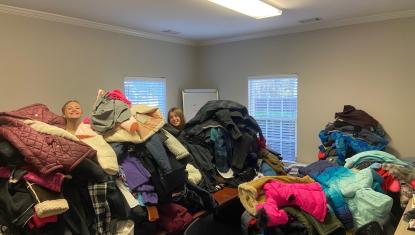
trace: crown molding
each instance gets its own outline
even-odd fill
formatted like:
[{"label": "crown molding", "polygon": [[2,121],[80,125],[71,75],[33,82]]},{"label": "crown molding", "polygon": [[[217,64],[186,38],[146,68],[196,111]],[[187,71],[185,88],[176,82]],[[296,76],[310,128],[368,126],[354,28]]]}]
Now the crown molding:
[{"label": "crown molding", "polygon": [[63,23],[78,26],[101,30],[133,36],[149,39],[151,39],[168,42],[187,45],[196,45],[193,41],[162,35],[140,31],[129,28],[101,23],[83,19],[72,17],[65,16],[46,12],[11,6],[3,4],[0,4],[0,12],[8,14],[17,15],[34,18],[55,22]]},{"label": "crown molding", "polygon": [[299,26],[290,28],[286,28],[270,31],[233,37],[229,37],[220,39],[194,41],[179,38],[140,31],[125,27],[111,25],[88,20],[40,11],[0,4],[0,13],[3,13],[28,17],[78,26],[101,30],[138,37],[174,43],[195,46],[193,45],[203,46],[227,43],[267,37],[297,33],[344,26],[358,24],[381,21],[402,18],[415,17],[415,10],[410,10],[360,17],[337,20],[329,22],[320,22],[308,25]]},{"label": "crown molding", "polygon": [[407,10],[403,11],[381,14],[360,17],[343,19],[329,22],[324,22],[324,21],[308,25],[301,26],[290,28],[285,28],[261,33],[251,34],[241,36],[210,40],[200,41],[196,45],[203,46],[220,44],[261,38],[273,36],[290,34],[295,33],[311,31],[329,28],[339,27],[344,26],[358,24],[373,22],[389,20],[401,18],[415,17],[415,10]]}]

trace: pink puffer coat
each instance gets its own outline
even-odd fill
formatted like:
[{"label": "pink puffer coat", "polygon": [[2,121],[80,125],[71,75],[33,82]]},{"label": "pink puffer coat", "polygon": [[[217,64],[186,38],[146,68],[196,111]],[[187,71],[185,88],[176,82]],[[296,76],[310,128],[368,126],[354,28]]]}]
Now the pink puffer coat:
[{"label": "pink puffer coat", "polygon": [[279,208],[292,205],[297,206],[301,209],[314,217],[321,222],[324,222],[327,212],[326,198],[321,186],[317,183],[309,183],[305,184],[295,183],[288,184],[277,181],[270,181],[263,186],[263,191],[264,189],[266,199],[264,203],[257,205],[257,211],[263,208],[267,216],[267,226],[275,226],[285,224],[288,222],[288,216],[286,212]]}]

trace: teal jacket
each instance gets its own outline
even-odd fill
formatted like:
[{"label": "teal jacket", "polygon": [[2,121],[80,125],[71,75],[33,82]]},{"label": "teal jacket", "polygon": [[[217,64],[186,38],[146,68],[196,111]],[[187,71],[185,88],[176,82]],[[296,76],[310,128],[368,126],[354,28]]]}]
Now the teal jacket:
[{"label": "teal jacket", "polygon": [[339,187],[347,203],[352,214],[355,228],[358,228],[372,221],[377,221],[381,223],[390,212],[392,207],[393,202],[392,198],[380,192],[373,190],[373,187],[380,189],[379,185],[382,179],[370,168],[366,168],[352,175],[352,177],[343,178],[341,182],[339,182]]},{"label": "teal jacket", "polygon": [[407,166],[410,165],[409,163],[401,160],[390,154],[386,152],[374,150],[372,151],[367,151],[356,154],[353,156],[345,160],[346,162],[344,166],[348,168],[352,168],[362,162],[367,161],[375,161],[383,163],[391,163],[399,165]]}]

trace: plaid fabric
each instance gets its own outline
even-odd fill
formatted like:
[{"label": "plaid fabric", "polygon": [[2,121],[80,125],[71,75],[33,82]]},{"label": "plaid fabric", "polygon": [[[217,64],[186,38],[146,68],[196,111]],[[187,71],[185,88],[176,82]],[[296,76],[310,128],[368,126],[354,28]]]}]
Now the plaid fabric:
[{"label": "plaid fabric", "polygon": [[88,184],[88,189],[89,193],[93,206],[96,217],[95,216],[96,230],[96,234],[101,235],[111,235],[110,230],[111,212],[108,203],[106,199],[107,195],[107,182],[103,182],[105,183]]}]

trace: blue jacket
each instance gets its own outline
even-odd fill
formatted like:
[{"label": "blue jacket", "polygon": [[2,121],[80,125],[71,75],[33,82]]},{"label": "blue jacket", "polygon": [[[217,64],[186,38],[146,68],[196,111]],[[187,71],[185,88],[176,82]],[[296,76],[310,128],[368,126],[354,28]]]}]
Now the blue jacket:
[{"label": "blue jacket", "polygon": [[323,130],[319,133],[319,137],[323,144],[329,142],[329,140],[333,140],[335,145],[337,155],[342,163],[350,152],[354,153],[358,153],[371,150],[383,150],[388,143],[386,139],[379,137],[379,141],[376,145],[372,145],[367,142],[363,139],[355,138],[349,134],[338,131],[333,131],[327,132]]},{"label": "blue jacket", "polygon": [[[355,173],[349,169],[341,166],[329,166],[325,160],[313,163],[301,171],[306,172],[314,179],[320,183],[326,195],[329,204],[341,222],[344,224],[345,228],[359,227],[371,221],[380,221],[390,212],[392,204],[392,199],[388,196],[382,193],[380,186],[383,180],[371,168],[367,168]],[[375,190],[381,191],[376,192]]]},{"label": "blue jacket", "polygon": [[328,202],[338,218],[342,222],[346,229],[353,228],[353,216],[343,195],[340,188],[339,183],[344,179],[352,176],[353,172],[346,168],[339,166],[332,166],[327,168],[323,171],[315,175],[310,176],[320,183],[326,195]]}]

